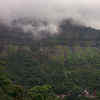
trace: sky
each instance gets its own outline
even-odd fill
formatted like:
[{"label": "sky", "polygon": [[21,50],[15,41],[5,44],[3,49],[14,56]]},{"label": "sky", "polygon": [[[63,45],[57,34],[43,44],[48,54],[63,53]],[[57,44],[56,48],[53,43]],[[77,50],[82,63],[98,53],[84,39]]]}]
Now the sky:
[{"label": "sky", "polygon": [[62,20],[62,19],[73,18],[73,19],[81,21],[81,22],[86,24],[87,26],[91,26],[95,28],[100,29],[100,0],[0,0],[0,18],[2,21],[9,22],[16,18],[21,18],[25,17],[32,18],[46,19],[50,22],[54,22],[56,23]]}]

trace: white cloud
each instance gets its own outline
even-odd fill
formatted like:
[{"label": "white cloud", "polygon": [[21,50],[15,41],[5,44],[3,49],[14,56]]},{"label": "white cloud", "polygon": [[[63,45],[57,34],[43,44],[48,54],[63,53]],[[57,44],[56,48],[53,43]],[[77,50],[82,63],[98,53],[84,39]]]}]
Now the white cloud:
[{"label": "white cloud", "polygon": [[54,22],[61,20],[59,19],[71,17],[84,22],[87,24],[97,28],[98,27],[100,27],[100,18],[99,20],[100,14],[99,12],[100,8],[100,1],[98,0],[1,0],[0,3],[0,18],[4,19],[5,21],[9,21],[16,17],[35,17],[33,16],[40,18],[45,18],[43,19],[47,18],[51,21],[56,21]]}]

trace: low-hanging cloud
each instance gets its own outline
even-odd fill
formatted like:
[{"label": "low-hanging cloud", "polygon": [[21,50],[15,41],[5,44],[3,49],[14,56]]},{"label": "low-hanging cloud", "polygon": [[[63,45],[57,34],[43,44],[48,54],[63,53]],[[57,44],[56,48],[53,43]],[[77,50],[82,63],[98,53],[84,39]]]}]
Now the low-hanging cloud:
[{"label": "low-hanging cloud", "polygon": [[76,20],[78,20],[84,23],[89,26],[91,26],[95,28],[100,28],[100,12],[99,14],[100,6],[100,1],[98,0],[1,0],[0,3],[0,19],[5,22],[10,22],[14,19],[23,18],[36,18],[40,19],[47,20],[51,23],[49,24],[55,23],[55,24],[62,20],[62,19],[66,19],[71,17],[72,18]]}]

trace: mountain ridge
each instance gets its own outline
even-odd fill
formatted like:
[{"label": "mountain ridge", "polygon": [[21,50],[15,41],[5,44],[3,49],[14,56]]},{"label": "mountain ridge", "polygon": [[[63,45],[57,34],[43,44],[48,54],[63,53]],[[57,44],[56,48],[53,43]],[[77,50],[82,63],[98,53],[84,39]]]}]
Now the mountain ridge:
[{"label": "mountain ridge", "polygon": [[[21,23],[21,19],[19,20],[13,21],[13,22],[12,26],[10,26],[0,23],[0,41],[5,41],[9,43],[22,44],[31,44],[35,41],[44,41],[42,40],[50,41],[55,40],[52,42],[56,41],[55,44],[58,40],[58,44],[65,44],[63,43],[67,44],[67,42],[69,46],[74,45],[74,43],[79,43],[79,45],[83,44],[83,45],[87,44],[84,42],[91,42],[90,45],[91,46],[96,46],[94,47],[100,46],[100,41],[99,43],[100,37],[100,30],[95,29],[90,27],[88,27],[79,23],[80,24],[76,24],[79,22],[76,22],[71,19],[64,20],[60,23],[58,25],[57,32],[54,32],[53,34],[49,31],[48,24],[49,26],[48,22],[44,21],[37,22],[39,21],[35,20],[36,21],[28,20],[30,21],[26,20],[27,21],[23,20],[22,21]],[[29,26],[28,27],[28,31],[24,31],[24,30],[21,25],[31,25]],[[27,28],[27,27],[28,26],[24,27]],[[32,31],[31,29],[32,27]]]}]

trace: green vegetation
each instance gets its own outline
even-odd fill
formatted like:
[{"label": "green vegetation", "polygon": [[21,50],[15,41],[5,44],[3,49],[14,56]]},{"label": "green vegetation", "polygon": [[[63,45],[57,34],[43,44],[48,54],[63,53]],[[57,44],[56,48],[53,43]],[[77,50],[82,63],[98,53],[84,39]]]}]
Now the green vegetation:
[{"label": "green vegetation", "polygon": [[[34,47],[25,46],[19,47],[21,46],[10,45],[8,50],[8,54],[5,56],[1,56],[0,59],[0,99],[5,100],[13,100],[11,99],[20,100],[61,100],[55,95],[67,94],[71,91],[73,95],[68,97],[68,96],[63,99],[66,100],[77,100],[74,98],[78,98],[78,100],[92,100],[84,97],[80,97],[76,96],[79,95],[86,87],[89,91],[91,95],[93,92],[94,87],[97,91],[97,96],[100,97],[100,69],[100,53],[99,49],[95,48],[93,48],[87,47],[89,48],[74,47],[73,49],[66,46],[58,45],[51,47],[46,47],[48,46],[42,47],[38,47],[34,49],[32,48]],[[98,100],[97,97],[96,100]],[[45,85],[48,84],[50,85]]]},{"label": "green vegetation", "polygon": [[[63,100],[61,99],[68,100],[100,100],[100,30],[96,30],[89,27],[86,27],[82,25],[77,25],[74,23],[73,25],[73,20],[65,20],[60,23],[59,24],[58,33],[60,34],[49,34],[49,32],[45,31],[40,31],[41,39],[36,38],[31,32],[26,33],[20,28],[22,27],[18,27],[16,22],[20,23],[21,19],[24,26],[23,20],[21,18],[18,22],[16,19],[13,23],[14,27],[13,27],[0,23],[0,100]],[[29,23],[34,24],[31,26],[35,26],[34,25],[38,28],[38,24],[42,24],[42,22],[38,23],[30,20]],[[83,95],[84,90],[88,90],[90,94],[91,95],[87,96]],[[96,87],[96,97],[92,95]],[[27,21],[24,22],[27,24]]]}]

